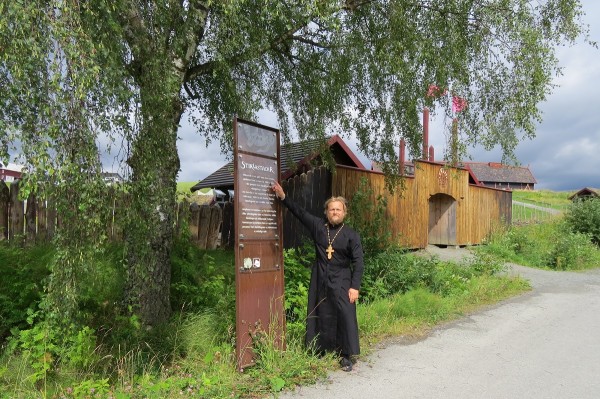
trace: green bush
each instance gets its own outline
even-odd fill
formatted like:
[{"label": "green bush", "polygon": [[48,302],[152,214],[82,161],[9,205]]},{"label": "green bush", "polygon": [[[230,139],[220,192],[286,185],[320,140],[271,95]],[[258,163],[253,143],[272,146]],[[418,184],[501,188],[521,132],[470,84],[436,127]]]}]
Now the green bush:
[{"label": "green bush", "polygon": [[600,246],[600,199],[594,198],[575,201],[565,214],[565,220],[571,231],[575,233],[585,234],[590,236],[593,243]]},{"label": "green bush", "polygon": [[284,250],[285,298],[286,328],[289,339],[303,340],[307,313],[308,293],[308,289],[310,282],[311,270],[310,266],[314,263],[315,258],[314,249],[310,243],[306,243],[304,246],[298,249]]},{"label": "green bush", "polygon": [[568,229],[558,230],[552,245],[547,253],[547,257],[545,263],[548,267],[558,270],[578,270],[585,269],[592,259],[593,253],[597,250],[592,243],[588,234],[569,231]]},{"label": "green bush", "polygon": [[171,303],[174,311],[201,312],[210,309],[223,316],[228,323],[233,323],[235,315],[235,261],[233,251],[217,250],[208,251],[199,248],[183,237],[176,241],[171,258],[172,268],[171,295]]},{"label": "green bush", "polygon": [[385,251],[381,252],[376,255],[369,257],[365,260],[365,270],[361,292],[361,297],[366,301],[370,301],[399,293],[403,293],[420,286],[432,286],[433,278],[435,267],[435,261],[426,258],[414,256],[406,253],[406,251],[396,247],[390,247]]},{"label": "green bush", "polygon": [[12,328],[27,328],[28,309],[37,309],[43,290],[43,286],[49,274],[48,266],[54,255],[54,251],[48,246],[37,246],[24,248],[15,246],[11,246],[7,243],[1,243],[0,248],[0,293],[0,344],[8,337]]},{"label": "green bush", "polygon": [[350,201],[347,222],[359,233],[365,257],[369,257],[387,249],[390,245],[392,236],[391,231],[391,226],[392,220],[386,215],[387,201],[382,195],[377,196],[376,201],[373,201],[374,195],[372,188],[368,187],[368,182],[366,178],[362,178],[360,182],[357,190],[353,195]]},{"label": "green bush", "polygon": [[525,265],[560,270],[578,270],[596,267],[600,262],[600,250],[592,242],[591,234],[572,231],[572,222],[566,219],[556,219],[548,222],[519,226],[513,226],[507,229],[495,231],[490,237],[486,245],[478,248],[477,252],[492,254],[501,259]]}]

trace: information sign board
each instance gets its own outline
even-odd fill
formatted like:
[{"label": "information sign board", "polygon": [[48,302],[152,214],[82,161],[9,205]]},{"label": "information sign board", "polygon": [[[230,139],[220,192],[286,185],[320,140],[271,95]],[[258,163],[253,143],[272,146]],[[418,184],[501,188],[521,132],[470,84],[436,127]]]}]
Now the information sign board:
[{"label": "information sign board", "polygon": [[284,303],[284,287],[281,207],[271,188],[273,182],[280,179],[279,152],[279,130],[236,118],[234,122],[234,187],[235,191],[234,212],[236,237],[235,243],[236,291],[236,351],[239,370],[254,364],[254,354],[252,350],[252,341],[258,335],[272,339],[274,344],[282,348],[285,328]]}]

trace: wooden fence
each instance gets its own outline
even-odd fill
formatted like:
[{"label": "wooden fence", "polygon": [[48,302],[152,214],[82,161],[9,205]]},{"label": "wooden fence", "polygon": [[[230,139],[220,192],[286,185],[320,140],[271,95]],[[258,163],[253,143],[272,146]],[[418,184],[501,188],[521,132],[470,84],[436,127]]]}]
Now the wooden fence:
[{"label": "wooden fence", "polygon": [[[0,240],[36,242],[44,243],[51,240],[61,226],[61,217],[50,201],[36,199],[33,195],[26,200],[19,200],[19,186],[16,181],[9,186],[0,180]],[[187,226],[192,239],[200,248],[213,249],[220,245],[222,221],[226,212],[217,205],[210,206],[184,202],[179,202],[176,214],[176,226],[178,232],[182,232],[182,227]],[[106,230],[109,239],[117,241],[123,239],[123,225],[126,202],[117,193],[108,210],[109,214]],[[230,209],[228,218],[233,219],[233,207],[227,207]]]},{"label": "wooden fence", "polygon": [[[512,192],[469,184],[467,170],[446,168],[442,165],[424,162],[418,162],[414,177],[406,177],[404,190],[391,193],[385,189],[385,176],[381,173],[339,166],[333,174],[324,167],[317,168],[282,182],[285,194],[310,213],[318,216],[323,215],[323,204],[331,195],[341,195],[350,200],[359,189],[362,180],[365,179],[373,202],[382,194],[387,200],[386,218],[391,222],[393,240],[402,246],[412,248],[423,248],[430,244],[443,245],[476,245],[481,243],[489,234],[497,223],[511,224],[512,212]],[[308,238],[307,231],[301,224],[284,206],[282,210],[283,243],[285,248],[298,247]],[[233,204],[226,204],[223,213],[221,237],[221,247],[232,248],[235,240]],[[441,195],[448,204],[449,209],[447,221],[437,213]],[[443,230],[441,235],[432,222],[434,219]]]},{"label": "wooden fence", "polygon": [[[385,177],[381,173],[339,166],[333,174],[324,167],[317,168],[282,183],[286,195],[313,215],[323,215],[323,203],[332,195],[341,195],[350,200],[357,191],[362,179],[366,179],[374,202],[379,194],[387,198],[386,216],[392,223],[392,238],[404,247],[423,248],[430,244],[441,245],[479,245],[491,231],[496,223],[512,223],[512,192],[469,184],[468,172],[463,169],[448,168],[440,164],[418,161],[414,176],[406,177],[404,190],[391,193],[385,189]],[[49,203],[30,198],[26,201],[17,201],[18,187],[15,183],[9,189],[0,181],[0,240],[13,239],[17,236],[23,236],[29,240],[43,240],[51,238],[60,224],[60,217]],[[234,218],[234,207],[230,202],[223,207],[180,203],[177,213],[178,232],[186,224],[193,239],[200,248],[214,249],[218,246],[231,249],[235,243]],[[283,220],[284,248],[298,247],[305,240],[306,232],[302,224],[283,207]],[[120,239],[122,235],[121,220],[126,208],[121,201],[115,200],[110,225],[107,230],[111,239]]]},{"label": "wooden fence", "polygon": [[404,190],[397,190],[391,194],[385,187],[385,177],[381,173],[345,167],[338,167],[332,181],[332,195],[341,195],[350,199],[357,190],[362,179],[366,179],[372,191],[372,202],[379,195],[383,195],[387,200],[386,218],[392,222],[392,235],[395,241],[403,246],[411,248],[424,248],[429,244],[455,246],[476,245],[482,243],[497,223],[511,223],[511,212],[512,192],[469,184],[468,171],[460,168],[451,168],[441,164],[416,160],[414,176],[406,177]]}]

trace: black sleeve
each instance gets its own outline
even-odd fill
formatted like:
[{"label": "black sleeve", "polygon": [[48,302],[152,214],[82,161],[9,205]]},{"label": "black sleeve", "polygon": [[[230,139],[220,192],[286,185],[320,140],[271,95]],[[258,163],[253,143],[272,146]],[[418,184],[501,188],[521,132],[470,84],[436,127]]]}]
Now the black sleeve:
[{"label": "black sleeve", "polygon": [[364,271],[364,255],[361,241],[360,236],[355,231],[348,243],[349,247],[349,251],[353,268],[352,278],[351,283],[351,288],[358,290],[360,290],[363,275]]}]

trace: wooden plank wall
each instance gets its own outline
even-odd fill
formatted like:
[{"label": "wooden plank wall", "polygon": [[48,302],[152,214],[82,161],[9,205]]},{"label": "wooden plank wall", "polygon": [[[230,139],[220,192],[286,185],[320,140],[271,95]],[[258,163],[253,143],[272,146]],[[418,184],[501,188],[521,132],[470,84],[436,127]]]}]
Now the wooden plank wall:
[{"label": "wooden plank wall", "polygon": [[[45,242],[52,239],[58,226],[60,226],[60,218],[57,214],[56,207],[49,201],[37,199],[33,196],[24,201],[19,199],[19,185],[15,182],[8,186],[0,180],[0,240]],[[218,205],[210,206],[204,205],[199,207],[195,204],[178,203],[176,224],[179,232],[185,224],[188,228],[192,239],[200,248],[215,249],[219,243],[219,232],[221,228],[223,217],[223,211]],[[106,227],[107,235],[111,240],[118,241],[123,239],[123,228],[128,207],[128,197],[113,192],[114,197],[110,202],[112,206],[107,211],[111,213]]]},{"label": "wooden plank wall", "polygon": [[341,195],[351,200],[353,195],[358,189],[361,178],[366,178],[372,190],[372,200],[375,201],[378,195],[382,195],[387,199],[388,207],[385,215],[392,221],[392,235],[398,244],[411,248],[423,248],[428,245],[430,198],[437,194],[450,195],[456,202],[456,222],[453,226],[456,230],[456,245],[479,245],[489,234],[495,223],[510,223],[512,195],[510,191],[499,190],[478,186],[470,185],[468,171],[462,169],[445,167],[440,164],[417,161],[415,167],[415,177],[405,177],[404,189],[391,193],[385,188],[385,178],[382,173],[338,166],[332,178],[332,195]]},{"label": "wooden plank wall", "polygon": [[[323,206],[325,202],[331,195],[331,172],[325,168],[321,167],[282,182],[281,184],[287,196],[300,206],[310,213],[316,216],[324,216],[324,210]],[[305,241],[309,239],[307,231],[297,218],[290,213],[285,206],[282,206],[283,223],[283,242],[284,248],[300,247]]]},{"label": "wooden plank wall", "polygon": [[[347,167],[338,166],[333,174],[323,166],[281,183],[287,195],[309,212],[317,216],[323,215],[323,205],[330,196],[344,196],[350,201],[359,188],[361,180],[365,178],[372,192],[371,200],[375,202],[379,195],[383,195],[387,200],[386,218],[391,221],[393,239],[402,246],[413,248],[423,248],[428,245],[430,200],[434,195],[442,194],[453,198],[456,203],[456,220],[452,227],[456,232],[456,245],[479,245],[488,235],[497,223],[510,223],[512,218],[512,192],[468,184],[468,171],[463,169],[449,168],[439,164],[421,161],[416,161],[415,175],[404,179],[404,189],[390,193],[385,187],[385,178],[382,173]],[[24,236],[28,239],[50,239],[59,223],[53,206],[44,201],[29,200],[26,207],[23,201],[18,200],[18,185],[11,185],[10,190],[0,181],[0,240]],[[190,234],[200,248],[215,248],[220,243],[222,247],[232,247],[235,238],[232,206],[228,203],[224,210],[216,206],[189,207],[189,204],[179,204],[178,218],[187,218]],[[306,230],[296,218],[283,207],[283,221],[284,248],[299,247],[307,237]],[[115,200],[111,225],[106,227],[111,239],[122,239],[122,226],[127,201]]]}]

